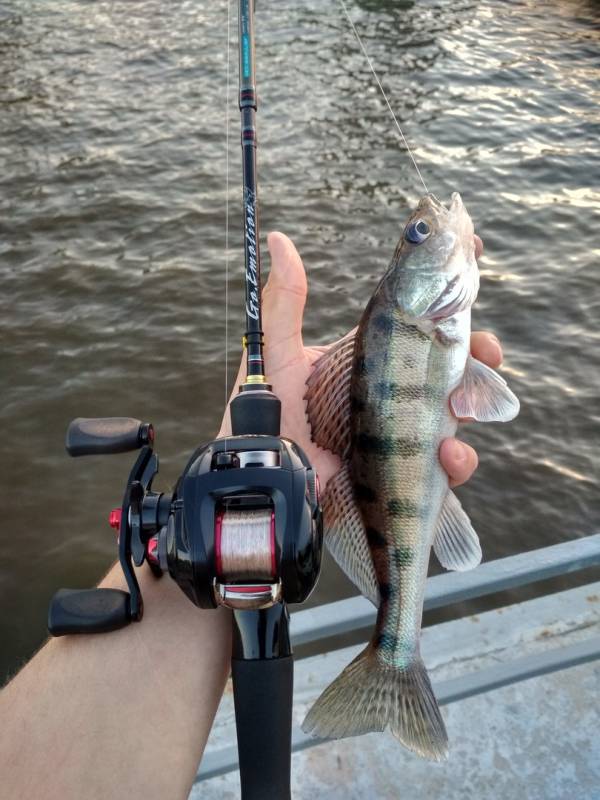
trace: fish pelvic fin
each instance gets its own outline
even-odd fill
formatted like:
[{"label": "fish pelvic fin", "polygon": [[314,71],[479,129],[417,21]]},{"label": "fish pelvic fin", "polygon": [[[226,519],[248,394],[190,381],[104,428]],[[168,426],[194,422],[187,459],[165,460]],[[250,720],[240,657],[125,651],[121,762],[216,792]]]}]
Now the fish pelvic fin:
[{"label": "fish pelvic fin", "polygon": [[325,739],[343,738],[383,730],[388,726],[392,733],[405,747],[422,757],[434,761],[444,761],[448,756],[448,743],[445,725],[423,662],[418,655],[405,669],[399,669],[381,662],[377,657],[375,649],[370,643],[322,693],[310,710],[302,725],[303,731]]},{"label": "fish pelvic fin", "polygon": [[449,489],[439,515],[433,549],[441,565],[447,570],[464,571],[471,569],[479,565],[482,559],[482,552],[478,536],[474,530],[468,517],[456,495]]}]

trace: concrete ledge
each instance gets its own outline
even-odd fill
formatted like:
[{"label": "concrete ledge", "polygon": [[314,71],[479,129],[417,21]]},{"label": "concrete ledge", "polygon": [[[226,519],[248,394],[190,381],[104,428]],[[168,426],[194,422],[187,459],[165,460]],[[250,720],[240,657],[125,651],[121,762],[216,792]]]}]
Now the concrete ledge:
[{"label": "concrete ledge", "polygon": [[[474,797],[483,800],[578,797],[600,800],[600,747],[595,706],[600,690],[600,663],[582,663],[598,656],[600,641],[600,582],[425,629],[423,636],[423,654],[441,701],[462,700],[445,710],[451,749],[449,762],[433,766],[409,754],[388,734],[374,734],[354,739],[325,743],[293,756],[294,798],[401,798]],[[361,648],[352,647],[297,662],[294,719],[298,725],[313,700]],[[214,774],[232,768],[236,753],[232,697],[229,690],[224,696],[200,771]],[[191,800],[239,798],[239,782],[236,771],[198,783],[191,792]],[[507,670],[520,682],[470,698],[487,687],[505,685]],[[309,744],[298,729],[295,733],[296,749]],[[548,675],[542,673],[576,663],[583,665]],[[532,674],[543,675],[522,682]]]}]

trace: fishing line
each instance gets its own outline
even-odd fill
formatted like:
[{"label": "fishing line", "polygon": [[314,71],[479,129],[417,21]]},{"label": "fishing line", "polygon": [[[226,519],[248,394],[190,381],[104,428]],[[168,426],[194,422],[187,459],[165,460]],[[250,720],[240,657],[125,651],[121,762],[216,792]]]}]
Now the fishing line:
[{"label": "fishing line", "polygon": [[230,94],[230,55],[231,51],[230,20],[230,15],[231,0],[227,0],[227,53],[226,76],[226,193],[225,220],[225,410],[229,401],[228,378],[228,362],[229,348],[228,344],[229,332],[228,319],[229,305],[229,204],[230,174],[229,170],[230,116],[229,98]]},{"label": "fishing line", "polygon": [[263,509],[242,511],[230,510],[218,517],[220,527],[219,550],[220,563],[217,568],[232,581],[246,581],[267,580],[271,583],[275,578],[273,559],[274,517],[272,509]]},{"label": "fishing line", "polygon": [[341,7],[354,33],[360,47],[366,59],[391,115],[400,135],[401,139],[404,144],[426,193],[429,191],[427,187],[408,143],[381,83],[376,71],[359,34],[346,6],[345,0],[339,0]]}]

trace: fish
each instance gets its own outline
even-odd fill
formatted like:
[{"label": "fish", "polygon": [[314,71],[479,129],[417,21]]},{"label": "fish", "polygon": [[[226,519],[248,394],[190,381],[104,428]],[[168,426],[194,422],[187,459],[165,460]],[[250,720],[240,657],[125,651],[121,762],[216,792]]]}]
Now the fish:
[{"label": "fish", "polygon": [[420,651],[420,635],[426,579],[432,547],[443,568],[460,571],[474,568],[483,558],[479,540],[438,459],[441,441],[455,434],[459,417],[488,422],[513,420],[519,412],[519,401],[499,374],[470,355],[471,308],[479,292],[479,273],[475,252],[473,224],[459,194],[454,192],[447,207],[430,193],[422,197],[407,221],[390,264],[364,310],[359,325],[318,360],[307,382],[306,407],[314,443],[340,456],[343,465],[326,486],[322,500],[326,544],[333,557],[359,589],[378,608],[374,631],[366,647],[321,694],[306,716],[302,730],[322,738],[340,738],[389,729],[404,746],[423,757],[439,762],[448,756],[448,736]]}]

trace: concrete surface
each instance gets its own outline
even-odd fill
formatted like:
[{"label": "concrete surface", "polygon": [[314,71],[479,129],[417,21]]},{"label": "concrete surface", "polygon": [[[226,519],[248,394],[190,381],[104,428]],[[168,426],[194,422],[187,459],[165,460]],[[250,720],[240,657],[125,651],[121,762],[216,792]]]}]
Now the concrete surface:
[{"label": "concrete surface", "polygon": [[[600,660],[576,667],[522,682],[447,706],[443,709],[450,740],[450,758],[445,764],[430,764],[405,751],[388,732],[322,744],[293,755],[293,800],[352,800],[378,798],[385,800],[463,800],[600,800]],[[566,647],[600,634],[600,582],[424,630],[422,651],[434,684],[526,655]],[[357,652],[355,647],[307,659],[297,663],[294,720],[298,725],[314,698]],[[230,689],[223,699],[207,750],[207,759],[236,743]],[[240,797],[238,775],[234,772],[196,784],[189,800],[232,800]]]}]

